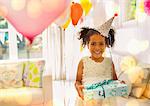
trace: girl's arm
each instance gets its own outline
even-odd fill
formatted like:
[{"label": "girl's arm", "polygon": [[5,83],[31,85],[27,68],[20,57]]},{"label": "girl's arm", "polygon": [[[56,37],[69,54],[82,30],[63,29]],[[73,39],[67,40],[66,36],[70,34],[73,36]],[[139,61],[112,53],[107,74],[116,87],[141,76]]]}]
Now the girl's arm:
[{"label": "girl's arm", "polygon": [[118,80],[115,70],[114,64],[112,62],[112,70],[113,80]]},{"label": "girl's arm", "polygon": [[[113,71],[112,69],[113,75],[113,80],[118,80],[115,70],[114,64],[112,64],[113,69],[112,67]],[[121,83],[125,84],[125,81],[121,81]]]},{"label": "girl's arm", "polygon": [[81,60],[78,65],[77,73],[76,78],[75,86],[79,96],[80,97],[83,99],[84,99],[84,97],[82,89],[84,88],[82,84],[82,80],[83,68],[83,64],[82,60]]}]

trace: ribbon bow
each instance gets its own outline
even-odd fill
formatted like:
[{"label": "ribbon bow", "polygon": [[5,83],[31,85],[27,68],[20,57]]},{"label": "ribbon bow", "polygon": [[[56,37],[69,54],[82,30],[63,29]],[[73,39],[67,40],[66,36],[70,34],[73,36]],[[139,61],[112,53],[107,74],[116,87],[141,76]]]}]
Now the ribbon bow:
[{"label": "ribbon bow", "polygon": [[114,81],[112,80],[104,80],[104,81],[97,83],[89,85],[87,85],[84,87],[88,90],[95,89],[99,87],[103,87],[101,86],[109,84]]}]

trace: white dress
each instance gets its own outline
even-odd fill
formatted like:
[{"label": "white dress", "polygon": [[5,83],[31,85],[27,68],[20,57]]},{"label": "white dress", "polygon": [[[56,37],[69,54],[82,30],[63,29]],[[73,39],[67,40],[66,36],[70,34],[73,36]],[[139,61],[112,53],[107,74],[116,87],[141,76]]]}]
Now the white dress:
[{"label": "white dress", "polygon": [[[104,59],[101,63],[97,62],[96,62],[90,58],[88,57],[83,57],[82,59],[84,67],[83,71],[82,80],[83,85],[88,84],[97,83],[97,82],[109,79],[112,79],[112,62],[110,58],[104,58]],[[116,106],[115,103],[115,98],[113,97],[108,99],[98,100],[92,100],[88,103],[84,103],[86,102],[84,101],[79,97],[78,96],[76,102],[75,106]]]}]

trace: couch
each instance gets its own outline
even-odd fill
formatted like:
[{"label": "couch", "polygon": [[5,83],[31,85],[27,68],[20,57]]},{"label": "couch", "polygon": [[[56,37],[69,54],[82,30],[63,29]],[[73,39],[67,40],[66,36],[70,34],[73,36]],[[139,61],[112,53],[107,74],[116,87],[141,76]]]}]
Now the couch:
[{"label": "couch", "polygon": [[[35,59],[36,60],[25,60],[14,62],[11,61],[3,62],[0,63],[0,106],[52,106],[52,79],[50,75],[46,74],[45,68],[45,64],[44,60],[40,59],[39,60]],[[34,75],[30,72],[33,71]],[[40,74],[37,73],[39,72]]]},{"label": "couch", "polygon": [[[150,64],[140,63],[138,59],[138,61],[133,60],[136,59],[134,56],[121,54],[113,53],[112,58],[115,65],[116,72],[119,80],[123,80],[127,83],[129,92],[129,96],[125,97],[117,97],[116,102],[117,102],[117,106],[150,106]],[[126,58],[126,61],[128,57],[128,62],[124,63],[121,61]],[[126,71],[131,71],[130,75],[129,73],[128,75]],[[123,68],[125,72],[122,72]],[[138,72],[140,73],[138,77]],[[140,80],[140,79],[144,79],[145,80]],[[144,72],[144,73],[141,72],[145,71]],[[145,81],[144,83],[142,82]],[[138,65],[138,69],[137,67]],[[130,70],[129,68],[130,66]],[[141,76],[145,76],[143,77]],[[146,76],[146,79],[145,77]]]},{"label": "couch", "polygon": [[150,99],[147,98],[143,96],[143,97],[139,99],[129,96],[129,98],[123,97],[117,97],[117,106],[150,106]]}]

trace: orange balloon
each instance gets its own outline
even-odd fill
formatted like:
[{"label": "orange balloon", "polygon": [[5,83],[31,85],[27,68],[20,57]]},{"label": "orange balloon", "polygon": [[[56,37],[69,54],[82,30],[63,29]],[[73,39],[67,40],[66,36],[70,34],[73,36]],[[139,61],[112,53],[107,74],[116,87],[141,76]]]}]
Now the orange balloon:
[{"label": "orange balloon", "polygon": [[71,17],[72,23],[73,25],[77,25],[77,24],[83,13],[83,11],[82,6],[78,3],[74,3],[74,1],[71,7]]}]

